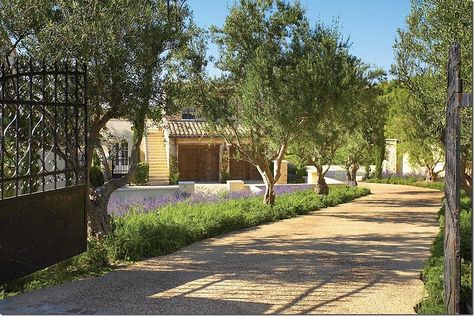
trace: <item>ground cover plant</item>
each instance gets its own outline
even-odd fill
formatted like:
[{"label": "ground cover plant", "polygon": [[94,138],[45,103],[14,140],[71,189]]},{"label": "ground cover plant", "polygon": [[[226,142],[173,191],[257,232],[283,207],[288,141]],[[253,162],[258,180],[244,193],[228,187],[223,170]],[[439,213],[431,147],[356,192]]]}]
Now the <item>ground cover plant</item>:
[{"label": "ground cover plant", "polygon": [[[444,264],[443,260],[444,252],[443,246],[444,230],[444,205],[440,210],[439,216],[440,230],[432,246],[432,254],[425,264],[422,274],[422,279],[425,285],[425,297],[416,308],[416,311],[421,314],[445,314],[443,279]],[[466,304],[472,305],[472,205],[469,197],[464,193],[461,198],[460,228],[461,240],[461,307],[464,313],[468,313]]]},{"label": "ground cover plant", "polygon": [[89,241],[88,251],[80,255],[4,285],[0,287],[0,299],[24,292],[69,281],[75,279],[104,273],[120,265],[147,257],[169,253],[193,242],[242,228],[293,217],[323,208],[347,202],[370,193],[366,188],[334,186],[327,196],[318,195],[311,189],[288,193],[290,186],[282,186],[277,203],[273,207],[262,204],[260,195],[250,196],[231,196],[221,195],[213,201],[188,198],[179,200],[167,205],[158,204],[145,211],[136,205],[119,216],[113,215],[113,234],[101,240],[93,239]]},{"label": "ground cover plant", "polygon": [[444,178],[434,182],[430,182],[426,181],[424,177],[416,176],[401,176],[390,175],[380,178],[372,178],[365,181],[371,183],[383,183],[390,184],[409,185],[423,187],[440,190],[444,190]]},{"label": "ground cover plant", "polygon": [[113,222],[114,233],[111,239],[112,258],[120,260],[138,260],[145,257],[155,256],[168,253],[196,241],[211,237],[234,230],[304,214],[317,209],[331,206],[349,201],[356,197],[368,194],[368,190],[364,188],[335,188],[328,196],[315,195],[314,191],[308,190],[279,195],[279,202],[272,207],[261,203],[260,197],[254,197],[228,200],[217,203],[189,203],[185,201],[163,207],[154,212],[132,212],[120,217],[115,217]]},{"label": "ground cover plant", "polygon": [[[255,192],[250,190],[246,191],[229,192],[224,190],[217,194],[213,191],[207,192],[201,191],[197,192],[192,195],[184,194],[177,192],[170,194],[166,194],[150,198],[129,198],[124,200],[115,198],[111,198],[108,207],[108,213],[117,216],[122,216],[126,214],[131,210],[146,213],[167,205],[185,201],[189,204],[220,202],[235,199],[245,198],[263,195],[264,191],[263,190]],[[300,185],[279,185],[275,187],[275,193],[279,195],[286,193],[290,193],[303,190],[308,190],[313,188],[313,185],[298,184]]]}]

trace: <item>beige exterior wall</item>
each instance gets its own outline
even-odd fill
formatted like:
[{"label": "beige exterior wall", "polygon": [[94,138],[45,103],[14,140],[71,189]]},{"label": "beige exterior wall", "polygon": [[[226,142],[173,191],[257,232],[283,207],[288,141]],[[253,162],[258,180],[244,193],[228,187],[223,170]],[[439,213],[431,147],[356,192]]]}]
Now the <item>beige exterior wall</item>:
[{"label": "beige exterior wall", "polygon": [[[118,140],[123,139],[127,141],[129,146],[128,147],[128,156],[132,155],[131,154],[133,137],[132,126],[131,122],[126,120],[116,119],[111,119],[106,125],[107,130],[113,135],[117,137]],[[146,150],[146,137],[144,137],[140,146],[140,161],[147,161]],[[106,146],[105,142],[103,145],[107,152]]]},{"label": "beige exterior wall", "polygon": [[152,185],[165,184],[169,184],[169,160],[167,147],[167,143],[168,143],[165,139],[165,134],[162,128],[157,127],[155,128],[148,128],[146,136],[146,145],[147,159],[149,166],[149,184]]},{"label": "beige exterior wall", "polygon": [[[397,148],[399,142],[395,139],[386,139],[386,158],[383,163],[383,171],[387,173],[399,175],[416,175],[425,176],[425,168],[421,166],[414,165],[409,162],[409,157],[408,153],[401,154]],[[435,168],[435,171],[439,171],[443,170],[444,166],[444,162],[439,162]],[[444,172],[440,172],[439,176],[444,177]]]}]

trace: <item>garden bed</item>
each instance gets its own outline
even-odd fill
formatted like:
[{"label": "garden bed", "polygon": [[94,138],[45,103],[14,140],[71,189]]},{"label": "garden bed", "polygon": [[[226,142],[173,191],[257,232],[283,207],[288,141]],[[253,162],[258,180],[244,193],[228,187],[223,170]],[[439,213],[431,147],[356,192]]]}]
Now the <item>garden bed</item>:
[{"label": "garden bed", "polygon": [[[440,230],[433,243],[430,257],[425,264],[422,273],[422,279],[425,285],[425,296],[416,309],[417,313],[424,314],[445,314],[444,299],[444,286],[443,282],[444,266],[444,249],[443,245],[444,233],[444,205],[440,210],[439,214]],[[461,242],[461,307],[462,313],[468,313],[468,305],[472,307],[472,210],[472,205],[469,197],[464,194],[461,198],[460,228]]]},{"label": "garden bed", "polygon": [[444,190],[444,179],[434,182],[426,182],[422,177],[408,176],[401,177],[399,176],[390,176],[388,177],[384,177],[379,179],[375,178],[366,180],[365,182],[370,183],[381,183],[390,184],[405,185],[409,185],[434,189],[440,190]]}]

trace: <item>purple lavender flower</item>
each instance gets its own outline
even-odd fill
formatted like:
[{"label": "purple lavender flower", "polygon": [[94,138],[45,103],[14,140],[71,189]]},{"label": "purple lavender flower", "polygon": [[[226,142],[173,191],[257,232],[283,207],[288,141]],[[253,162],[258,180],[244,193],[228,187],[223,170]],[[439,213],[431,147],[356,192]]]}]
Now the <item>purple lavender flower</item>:
[{"label": "purple lavender flower", "polygon": [[[224,201],[234,200],[264,195],[264,186],[262,186],[260,191],[256,193],[249,190],[233,192],[222,191],[218,193],[198,192],[192,195],[175,192],[171,194],[164,195],[160,195],[150,198],[138,198],[138,197],[122,200],[112,197],[109,202],[108,207],[108,213],[115,216],[123,216],[131,211],[147,213],[147,212],[156,211],[165,206],[182,202],[191,204],[208,203],[216,203]],[[312,189],[314,185],[298,184],[289,185],[279,185],[275,186],[275,192],[277,195]]]}]

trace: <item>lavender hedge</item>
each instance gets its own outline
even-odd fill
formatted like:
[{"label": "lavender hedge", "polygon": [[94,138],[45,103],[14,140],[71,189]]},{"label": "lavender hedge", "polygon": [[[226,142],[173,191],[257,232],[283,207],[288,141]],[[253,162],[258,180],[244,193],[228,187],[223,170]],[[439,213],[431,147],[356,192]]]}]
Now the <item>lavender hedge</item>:
[{"label": "lavender hedge", "polygon": [[369,189],[356,187],[334,187],[327,196],[318,195],[312,190],[305,190],[289,193],[290,188],[278,190],[280,195],[276,200],[276,204],[272,207],[263,204],[259,195],[249,195],[244,199],[241,192],[237,198],[233,195],[222,195],[214,198],[219,202],[213,203],[206,197],[204,203],[199,196],[192,197],[159,207],[159,211],[152,211],[144,212],[142,208],[128,212],[122,216],[113,216],[114,233],[110,238],[109,250],[114,260],[139,260],[146,257],[157,256],[171,252],[194,242],[238,229],[275,221],[300,215],[322,208],[332,206],[350,201],[356,198],[370,193]]},{"label": "lavender hedge", "polygon": [[[192,195],[182,194],[178,192],[171,194],[162,195],[151,198],[133,198],[122,200],[115,198],[111,198],[108,205],[108,213],[114,216],[125,216],[129,211],[147,213],[151,211],[157,210],[165,206],[178,203],[196,204],[203,203],[213,203],[259,196],[263,196],[265,190],[262,190],[257,193],[249,191],[241,191],[235,192],[221,191],[217,193],[213,192],[198,192]],[[279,195],[312,189],[314,185],[306,185],[279,185],[275,187],[275,193]]]}]

